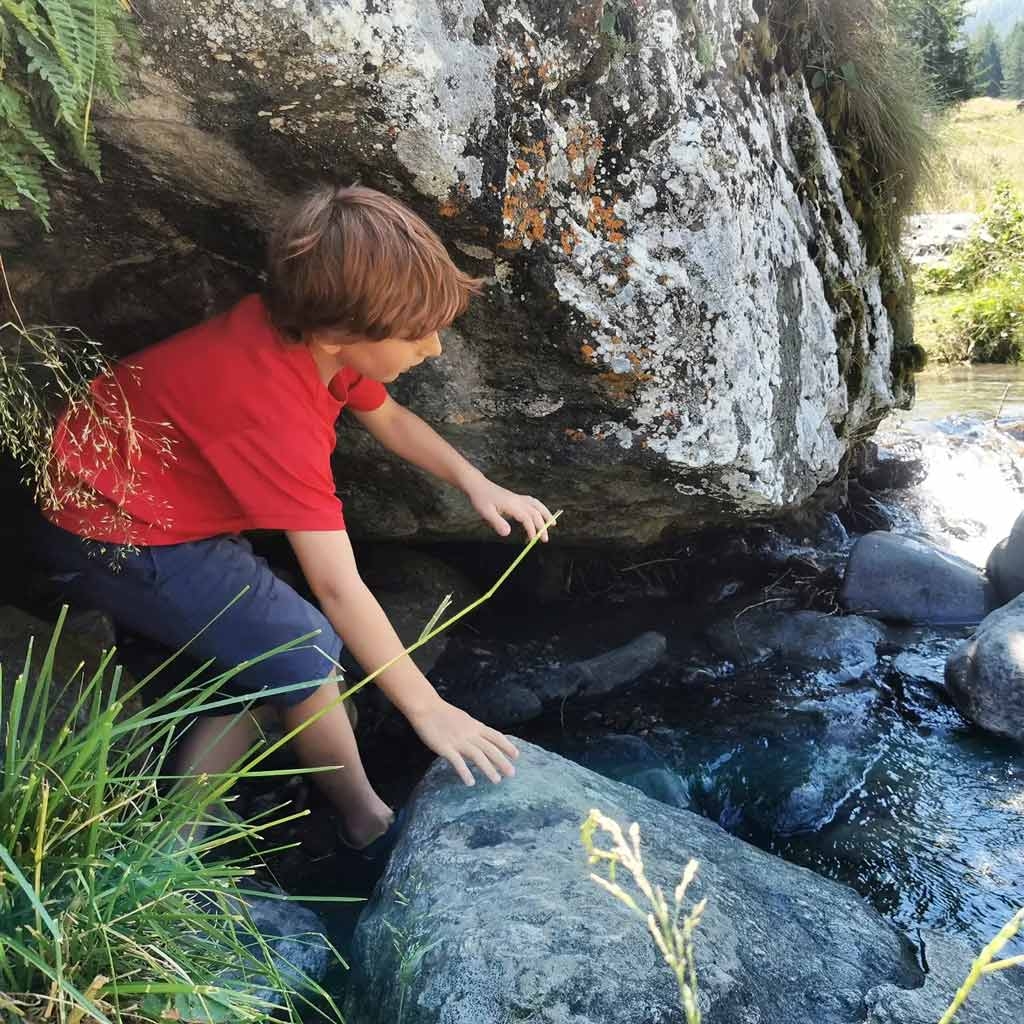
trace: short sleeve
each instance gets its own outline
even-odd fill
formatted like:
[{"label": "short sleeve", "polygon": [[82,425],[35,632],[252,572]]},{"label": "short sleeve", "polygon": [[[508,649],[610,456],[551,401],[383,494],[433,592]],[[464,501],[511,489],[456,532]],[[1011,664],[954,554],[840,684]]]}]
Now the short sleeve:
[{"label": "short sleeve", "polygon": [[362,375],[356,382],[349,386],[347,395],[346,406],[356,411],[370,412],[378,408],[388,399],[388,392],[382,383]]},{"label": "short sleeve", "polygon": [[248,529],[305,530],[345,530],[341,499],[337,497],[330,461],[330,451],[319,444],[311,444],[309,437],[288,438],[265,428],[235,433],[204,448],[202,454],[236,502]]}]

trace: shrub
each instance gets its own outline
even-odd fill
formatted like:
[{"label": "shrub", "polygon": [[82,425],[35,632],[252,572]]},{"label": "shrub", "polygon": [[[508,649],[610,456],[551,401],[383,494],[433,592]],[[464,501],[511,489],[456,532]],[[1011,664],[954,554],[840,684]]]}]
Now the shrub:
[{"label": "shrub", "polygon": [[1021,272],[990,280],[966,296],[963,302],[953,310],[949,344],[951,351],[957,358],[984,363],[1016,363],[1024,359],[1024,267]]},{"label": "shrub", "polygon": [[50,202],[43,174],[45,166],[59,169],[61,157],[67,152],[99,176],[100,154],[91,133],[93,104],[97,97],[119,97],[123,77],[118,58],[119,47],[133,38],[130,6],[127,0],[0,0],[0,209],[16,210],[27,204],[46,225]]},{"label": "shrub", "polygon": [[922,270],[918,283],[928,311],[934,312],[937,355],[946,361],[1017,362],[1024,358],[1024,202],[1007,184],[997,186],[994,200],[986,210],[978,227],[967,241],[957,248],[944,264]]},{"label": "shrub", "polygon": [[967,290],[994,279],[1010,277],[1024,273],[1024,202],[1008,183],[998,183],[993,200],[983,213],[980,224],[967,241],[955,249],[947,263],[929,268],[923,273],[922,288],[939,293],[956,289]]}]

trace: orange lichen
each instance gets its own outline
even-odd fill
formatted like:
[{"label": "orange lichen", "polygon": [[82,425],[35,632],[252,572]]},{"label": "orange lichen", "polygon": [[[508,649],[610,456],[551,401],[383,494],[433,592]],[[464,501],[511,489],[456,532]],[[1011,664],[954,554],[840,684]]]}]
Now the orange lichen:
[{"label": "orange lichen", "polygon": [[561,247],[566,254],[570,256],[578,241],[578,237],[575,231],[571,227],[562,230],[560,237]]},{"label": "orange lichen", "polygon": [[581,345],[580,351],[586,361],[593,362],[596,354],[596,350],[588,344]]},{"label": "orange lichen", "polygon": [[544,140],[536,140],[519,146],[519,153],[509,167],[506,177],[506,194],[503,200],[502,211],[506,238],[499,244],[506,249],[517,249],[526,244],[542,240],[546,236],[548,214],[543,202],[548,190],[548,185],[545,179],[547,150]]},{"label": "orange lichen", "polygon": [[624,221],[616,217],[613,210],[614,200],[612,206],[607,206],[601,196],[593,196],[587,224],[588,230],[595,234],[602,233],[609,241],[618,243],[624,241],[624,235],[619,229],[624,226]]},{"label": "orange lichen", "polygon": [[568,440],[575,443],[579,443],[586,440],[586,435],[584,431],[577,428],[566,428],[565,435]]}]

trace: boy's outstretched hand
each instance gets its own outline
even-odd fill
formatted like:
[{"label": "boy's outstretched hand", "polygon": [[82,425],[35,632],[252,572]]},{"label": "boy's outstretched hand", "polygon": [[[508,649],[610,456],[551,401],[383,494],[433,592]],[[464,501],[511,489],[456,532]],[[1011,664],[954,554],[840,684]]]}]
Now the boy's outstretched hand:
[{"label": "boy's outstretched hand", "polygon": [[541,501],[531,496],[515,493],[484,478],[480,482],[467,488],[465,493],[480,516],[503,538],[511,533],[511,526],[504,516],[509,516],[522,524],[530,541],[538,534],[543,542],[548,542],[548,534],[544,527],[552,518],[552,514]]},{"label": "boy's outstretched hand", "polygon": [[423,710],[405,713],[407,718],[424,744],[440,756],[448,760],[466,785],[474,785],[474,779],[466,762],[470,759],[494,783],[500,782],[502,775],[511,776],[516,772],[511,761],[518,757],[518,749],[501,733],[485,725],[458,708],[439,698]]}]

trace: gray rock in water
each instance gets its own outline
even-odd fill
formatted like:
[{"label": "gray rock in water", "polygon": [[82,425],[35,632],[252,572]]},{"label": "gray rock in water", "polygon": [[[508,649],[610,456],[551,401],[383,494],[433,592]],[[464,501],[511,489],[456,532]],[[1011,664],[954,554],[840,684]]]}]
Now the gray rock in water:
[{"label": "gray rock in water", "polygon": [[709,640],[718,652],[738,664],[754,664],[776,655],[797,667],[829,667],[840,682],[856,678],[871,670],[877,662],[877,646],[885,634],[877,622],[855,616],[836,616],[813,611],[774,610],[768,605],[715,624],[708,632]]},{"label": "gray rock in water", "polygon": [[1024,742],[1024,594],[984,618],[973,638],[960,646],[950,657],[946,666],[946,683],[958,707],[967,718],[986,730]]},{"label": "gray rock in water", "polygon": [[[308,990],[312,985],[323,981],[334,956],[324,937],[325,926],[316,913],[296,902],[285,899],[251,896],[246,898],[248,912],[254,924],[267,943],[267,947],[274,959],[274,967],[296,991]],[[259,993],[260,998],[279,1003],[280,995],[272,990]],[[268,887],[270,893],[280,896],[285,896],[281,890]],[[252,949],[255,956],[264,956],[260,949]]]},{"label": "gray rock in water", "polygon": [[1024,512],[1016,520],[1009,536],[998,544],[989,557],[986,568],[986,572],[994,587],[999,599],[1002,603],[1009,602],[1024,592]]},{"label": "gray rock in water", "polygon": [[[486,1024],[528,1019],[538,1024],[676,1024],[681,1018],[675,983],[640,919],[591,881],[578,826],[595,806],[624,825],[639,820],[648,876],[670,893],[690,856],[702,863],[693,894],[710,902],[695,939],[700,1001],[709,1021],[836,1024],[863,1020],[865,1003],[873,992],[898,993],[924,980],[906,941],[849,889],[759,851],[697,815],[666,806],[524,742],[517,776],[497,786],[462,787],[445,764],[435,764],[410,802],[408,826],[357,928],[347,1015],[361,1024],[394,1024],[400,1013],[403,1024]],[[1024,996],[1004,985],[1003,1004],[1010,1015],[1024,1013]],[[415,965],[398,984],[401,963]]]},{"label": "gray rock in water", "polygon": [[656,665],[664,655],[667,645],[665,637],[657,632],[647,632],[626,644],[592,658],[535,672],[527,685],[544,702],[560,700],[570,696],[597,697],[604,696],[628,686]]},{"label": "gray rock in water", "polygon": [[867,534],[858,541],[852,550],[840,596],[841,603],[848,611],[871,615],[886,621],[926,624],[968,625],[980,622],[997,603],[995,592],[983,573],[971,563],[913,538],[879,531]]},{"label": "gray rock in water", "polygon": [[691,803],[688,788],[679,775],[672,771],[667,762],[643,738],[627,735],[608,735],[576,751],[566,751],[575,762],[605,777],[636,788],[651,798],[678,808],[689,809]]}]

